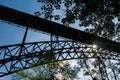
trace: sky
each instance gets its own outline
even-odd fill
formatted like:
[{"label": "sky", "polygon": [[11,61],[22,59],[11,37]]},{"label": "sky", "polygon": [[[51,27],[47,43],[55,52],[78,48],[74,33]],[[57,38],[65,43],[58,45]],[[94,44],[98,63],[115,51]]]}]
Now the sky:
[{"label": "sky", "polygon": [[[17,25],[10,25],[3,22],[0,22],[0,47],[1,45],[5,45],[12,44],[21,43],[21,41],[22,41],[25,30],[25,28],[17,27],[15,26]],[[36,1],[38,0],[16,0],[18,1],[14,0],[0,0],[0,5],[3,5],[11,8],[16,9],[20,11],[22,11],[33,15],[35,11],[38,11],[40,7],[40,4]],[[43,38],[43,36],[45,36],[45,34],[40,34],[42,33],[35,32],[31,30],[29,30],[28,33],[26,40],[26,42],[41,41],[39,40],[47,40],[48,38],[48,36]]]},{"label": "sky", "polygon": [[[21,25],[21,27],[17,27],[16,25],[12,25],[2,22],[0,22],[0,46],[8,45],[13,44],[17,44],[22,43],[23,35],[24,37],[25,27],[24,29]],[[34,11],[35,12],[40,10],[40,3],[37,2],[37,0],[0,0],[0,5],[3,5],[17,10],[22,11],[26,13],[28,13],[34,15]],[[41,32],[37,32],[30,30],[29,30],[27,35],[26,42],[31,42],[42,41],[49,40],[49,36],[45,34],[39,33]],[[0,80],[2,79],[3,80],[9,80],[11,79],[11,75],[10,75],[0,78]],[[77,26],[75,23],[74,25],[70,25],[73,26]],[[75,28],[80,29],[79,27],[75,27]]]},{"label": "sky", "polygon": [[[17,25],[11,25],[4,22],[0,22],[0,46],[15,44],[16,44],[22,43],[23,35],[24,37],[25,28],[16,26]],[[40,10],[40,5],[41,7],[40,3],[37,2],[37,0],[0,0],[0,5],[3,5],[17,10],[27,13],[34,15],[34,11],[35,12]],[[29,30],[27,35],[26,42],[32,42],[49,40],[49,36],[45,34],[39,33],[41,32],[37,32],[30,30]],[[13,79],[11,77],[11,75],[10,75],[0,78],[0,80],[2,79],[3,80],[9,80]],[[75,24],[71,26],[76,26],[76,24]],[[77,29],[79,28],[77,27],[76,27]]]},{"label": "sky", "polygon": [[[16,44],[21,43],[24,35],[25,29],[26,28],[20,27],[15,26],[17,25],[11,25],[4,22],[1,22],[0,20],[0,46],[8,45],[12,44]],[[19,10],[20,11],[24,11],[22,12],[28,13],[33,15],[36,10],[37,12],[40,8],[40,4],[36,1],[38,0],[0,0],[0,5],[2,5],[15,9]],[[38,32],[35,32],[31,30],[29,30],[27,35],[26,42],[33,42],[47,40],[49,39],[49,36],[45,34],[42,34]],[[11,79],[11,75],[9,75],[5,77],[2,77],[2,80],[9,80]],[[0,79],[1,80],[1,77]]]},{"label": "sky", "polygon": [[[22,42],[22,40],[25,32],[25,28],[21,26],[19,27],[14,24],[13,26],[13,24],[11,25],[5,22],[1,22],[0,20],[0,46],[15,44],[23,43]],[[0,0],[0,5],[6,6],[11,8],[14,9],[27,13],[32,14],[30,15],[34,15],[34,11],[35,12],[40,10],[40,5],[41,7],[40,3],[37,2],[37,0]],[[35,42],[42,41],[46,41],[50,39],[49,36],[50,35],[43,34],[39,32],[34,32],[36,31],[29,30],[27,34],[26,41],[24,42]],[[0,80],[2,79],[3,80],[11,80],[12,75],[10,75],[0,78]],[[77,24],[73,25],[73,26],[77,26],[75,25]]]}]

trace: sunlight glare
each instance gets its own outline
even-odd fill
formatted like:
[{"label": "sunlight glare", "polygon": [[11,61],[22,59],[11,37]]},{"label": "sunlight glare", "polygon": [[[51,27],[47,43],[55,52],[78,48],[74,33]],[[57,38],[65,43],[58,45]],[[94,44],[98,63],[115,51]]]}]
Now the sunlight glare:
[{"label": "sunlight glare", "polygon": [[97,47],[94,43],[92,46],[95,50]]}]

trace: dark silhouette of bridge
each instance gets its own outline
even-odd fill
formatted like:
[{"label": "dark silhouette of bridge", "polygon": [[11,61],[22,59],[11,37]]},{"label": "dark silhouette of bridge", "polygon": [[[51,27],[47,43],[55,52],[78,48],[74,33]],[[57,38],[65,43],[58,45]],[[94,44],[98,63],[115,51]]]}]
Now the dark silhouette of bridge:
[{"label": "dark silhouette of bridge", "polygon": [[[87,33],[70,27],[52,22],[32,15],[9,8],[1,5],[0,8],[0,17],[1,21],[5,22],[9,22],[15,24],[20,25],[26,28],[27,28],[26,31],[25,35],[21,44],[17,44],[2,46],[0,46],[0,77],[11,74],[17,71],[19,71],[23,69],[27,69],[32,67],[37,66],[51,62],[61,61],[65,60],[78,59],[86,59],[97,58],[115,60],[120,61],[120,43],[115,42],[101,37],[95,36],[97,35]],[[37,42],[25,43],[25,39],[27,34],[28,27],[30,29],[44,32],[48,34],[57,35],[55,36],[66,38],[66,40],[57,40],[49,41]],[[93,44],[97,44],[97,48],[93,48]]]}]

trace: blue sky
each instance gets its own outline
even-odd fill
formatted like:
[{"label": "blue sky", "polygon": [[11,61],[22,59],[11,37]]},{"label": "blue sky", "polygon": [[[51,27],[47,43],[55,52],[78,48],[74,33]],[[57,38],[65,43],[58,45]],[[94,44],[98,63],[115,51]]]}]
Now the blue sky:
[{"label": "blue sky", "polygon": [[[11,25],[6,23],[0,22],[0,46],[14,44],[21,43],[24,35],[25,29],[25,28],[18,27],[15,25]],[[37,0],[0,0],[0,5],[3,5],[11,8],[16,9],[20,11],[21,11],[34,15],[32,14],[36,11],[39,11],[40,9],[40,3],[37,2]],[[32,31],[33,30],[29,30],[28,33],[27,37],[26,42],[31,42],[35,41],[34,42],[38,41],[49,40],[49,36],[45,34],[40,33]],[[9,80],[11,79],[11,75],[7,75],[9,76],[2,77],[2,80]],[[77,26],[77,24],[72,24],[74,25],[70,25],[73,26]],[[78,29],[80,28],[78,27],[74,27]],[[61,12],[60,12],[61,14],[63,13]]]},{"label": "blue sky", "polygon": [[[11,25],[1,22],[0,23],[0,46],[5,45],[20,43],[21,43],[25,30],[25,28],[17,27],[15,25]],[[41,7],[40,3],[37,2],[37,0],[16,0],[18,1],[14,0],[0,0],[0,5],[3,5],[11,8],[16,9],[20,11],[21,11],[34,15],[35,10],[36,11],[39,11],[40,9],[40,5]],[[49,38],[49,36],[45,34],[43,34],[29,30],[28,33],[27,37],[26,42],[41,41],[50,39]],[[70,26],[77,26],[77,24],[73,24]],[[81,28],[78,27],[73,27],[79,29]],[[60,12],[61,14],[63,13],[61,12]]]},{"label": "blue sky", "polygon": [[[0,46],[14,44],[21,43],[22,41],[25,30],[25,28],[18,27],[15,25],[11,25],[6,23],[0,22]],[[34,12],[40,10],[40,4],[36,1],[38,0],[0,0],[0,5],[3,5],[11,8],[16,9],[20,11],[22,11],[33,15]],[[28,33],[27,37],[26,42],[31,42],[35,41],[34,42],[38,41],[49,40],[49,36],[45,34],[40,33],[32,31],[33,30],[29,30]],[[9,80],[11,79],[11,75],[10,75],[0,78],[0,80],[2,79],[3,80]],[[76,26],[76,24],[75,24],[71,26]],[[77,26],[76,28],[78,28]]]},{"label": "blue sky", "polygon": [[[0,46],[3,45],[5,45],[17,43],[21,43],[25,30],[25,28],[17,27],[15,25],[11,25],[1,22],[0,23]],[[33,15],[34,12],[39,10],[40,8],[40,4],[36,1],[38,0],[16,0],[18,1],[14,0],[0,0],[0,5],[3,5],[11,8],[16,9],[20,11],[22,11]],[[48,38],[48,36],[44,37],[42,36],[46,36],[44,34],[40,34],[40,33],[29,30],[28,33],[27,40],[25,41],[30,42],[34,41],[47,40]]]},{"label": "blue sky", "polygon": [[[0,46],[6,45],[13,44],[21,43],[24,35],[25,29],[26,28],[20,27],[15,26],[17,25],[11,25],[6,23],[0,22]],[[34,15],[32,14],[36,11],[39,11],[40,9],[40,3],[37,2],[37,0],[0,0],[0,5],[3,5],[11,8],[16,9],[20,11],[21,11]],[[29,30],[28,33],[27,37],[26,42],[34,42],[38,41],[49,40],[49,36],[45,34],[43,34],[39,32],[35,32],[31,30]],[[11,79],[11,75],[8,75],[8,76],[1,78],[0,79],[1,80],[1,79],[4,80],[9,80]],[[70,26],[76,26],[78,27],[73,27],[79,29],[80,29],[77,24],[74,24]]]},{"label": "blue sky", "polygon": [[[16,27],[16,25],[12,25],[2,22],[0,22],[0,46],[6,45],[13,44],[21,43],[22,41],[25,30],[25,28],[21,27]],[[38,0],[0,0],[0,5],[3,5],[11,8],[16,9],[20,11],[22,11],[33,15],[34,12],[39,10],[40,8],[40,4],[36,1]],[[26,42],[31,42],[35,41],[33,42],[39,41],[48,40],[49,38],[47,35],[32,31],[33,30],[29,30],[28,33],[27,37]],[[12,75],[8,75],[8,76],[2,78],[2,80],[10,80],[11,76]],[[0,79],[1,80],[1,77]]]}]

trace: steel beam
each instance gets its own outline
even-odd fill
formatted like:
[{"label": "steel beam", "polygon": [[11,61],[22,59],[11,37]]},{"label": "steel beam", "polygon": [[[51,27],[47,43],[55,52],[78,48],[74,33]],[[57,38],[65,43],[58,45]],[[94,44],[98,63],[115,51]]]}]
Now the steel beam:
[{"label": "steel beam", "polygon": [[83,43],[92,44],[97,44],[99,48],[103,48],[106,49],[120,53],[120,43],[114,42],[110,40],[96,36],[97,35],[87,33],[73,28],[68,27],[64,25],[59,24],[46,20],[45,20],[41,18],[39,18],[29,14],[16,10],[0,5],[0,19],[6,21],[21,25],[25,27],[27,26],[28,27],[32,29],[34,29],[40,31],[41,31],[52,34],[63,37],[74,40],[74,41],[78,41]]},{"label": "steel beam", "polygon": [[[35,66],[39,66],[45,64],[53,62],[66,60],[77,59],[94,59],[98,58],[104,60],[111,60],[120,61],[120,54],[118,53],[107,50],[100,48],[93,48],[92,45],[88,45],[83,43],[72,41],[58,41],[60,42],[54,41],[51,44],[51,41],[43,41],[45,42],[40,42],[28,43],[24,44],[21,52],[21,49],[21,45],[23,44],[19,44],[4,46],[0,47],[0,77],[8,75],[24,69],[27,69]],[[21,56],[20,53],[19,55],[20,51],[21,53]],[[52,49],[51,47],[52,44]]]}]

